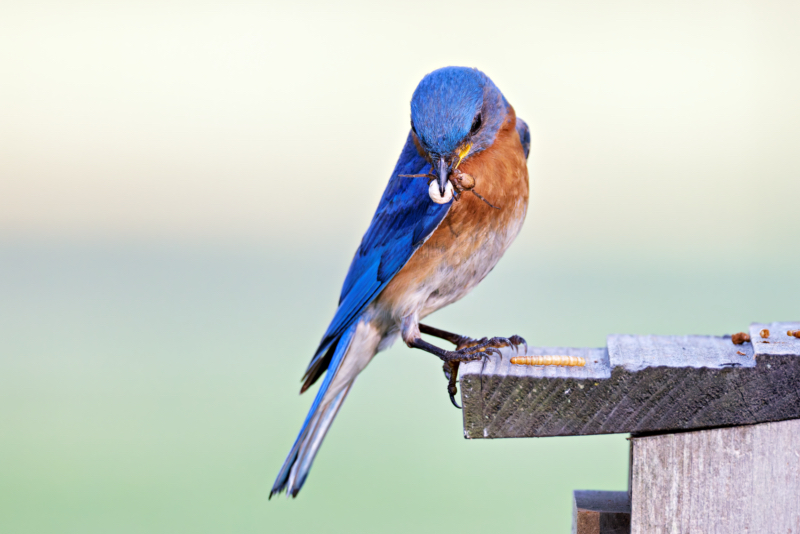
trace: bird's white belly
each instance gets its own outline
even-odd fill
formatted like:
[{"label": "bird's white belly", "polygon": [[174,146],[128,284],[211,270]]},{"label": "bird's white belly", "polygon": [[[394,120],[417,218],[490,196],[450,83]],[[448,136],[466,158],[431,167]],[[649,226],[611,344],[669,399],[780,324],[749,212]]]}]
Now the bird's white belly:
[{"label": "bird's white belly", "polygon": [[375,301],[365,310],[364,319],[373,323],[384,334],[378,350],[384,350],[390,346],[402,329],[404,339],[419,337],[418,325],[420,319],[466,296],[494,267],[519,233],[523,223],[527,205],[523,198],[515,205],[511,224],[506,224],[498,230],[483,229],[479,235],[467,236],[459,243],[443,251],[434,269],[412,287],[407,287],[397,299]]},{"label": "bird's white belly", "polygon": [[521,201],[514,208],[517,213],[514,223],[505,227],[501,231],[488,232],[480,237],[482,242],[471,251],[453,251],[445,255],[439,266],[423,284],[416,296],[419,300],[416,309],[422,318],[466,296],[495,266],[519,233],[525,216],[525,204]]}]

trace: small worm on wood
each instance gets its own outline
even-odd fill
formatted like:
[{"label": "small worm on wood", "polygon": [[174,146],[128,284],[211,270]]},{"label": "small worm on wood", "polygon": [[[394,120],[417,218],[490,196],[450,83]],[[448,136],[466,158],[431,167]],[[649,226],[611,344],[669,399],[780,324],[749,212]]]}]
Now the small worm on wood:
[{"label": "small worm on wood", "polygon": [[585,366],[586,363],[584,358],[580,357],[555,355],[553,356],[525,356],[513,357],[509,360],[512,364],[538,366]]},{"label": "small worm on wood", "polygon": [[787,333],[788,336],[792,336],[797,338],[800,339],[800,330],[788,330]]},{"label": "small worm on wood", "polygon": [[762,339],[765,339],[770,337],[770,331],[767,329],[762,329],[759,334]]}]

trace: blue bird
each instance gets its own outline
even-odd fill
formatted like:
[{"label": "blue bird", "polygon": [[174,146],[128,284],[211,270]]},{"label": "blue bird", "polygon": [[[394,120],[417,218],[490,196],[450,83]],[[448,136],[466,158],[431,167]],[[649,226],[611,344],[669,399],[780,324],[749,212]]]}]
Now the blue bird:
[{"label": "blue bird", "polygon": [[[530,144],[529,130],[493,82],[478,69],[446,66],[423,77],[411,99],[411,131],[369,227],[353,259],[343,285],[337,309],[305,373],[301,394],[324,375],[322,383],[299,433],[275,481],[270,496],[285,491],[294,498],[304,484],[319,447],[356,378],[378,352],[389,347],[399,335],[407,345],[433,354],[443,361],[451,402],[456,405],[458,363],[480,359],[504,346],[517,346],[526,342],[519,336],[473,339],[420,324],[420,320],[435,311],[464,297],[489,273],[519,233],[527,211],[529,188],[526,162]],[[422,339],[424,333],[456,345],[455,350],[444,350]]]}]

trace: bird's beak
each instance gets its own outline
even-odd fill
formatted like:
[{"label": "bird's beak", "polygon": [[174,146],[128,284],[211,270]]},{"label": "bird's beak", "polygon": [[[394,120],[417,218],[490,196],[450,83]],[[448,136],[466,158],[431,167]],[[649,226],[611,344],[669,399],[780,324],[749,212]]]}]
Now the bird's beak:
[{"label": "bird's beak", "polygon": [[438,178],[437,180],[441,196],[444,197],[449,176],[449,166],[446,160],[447,159],[443,157],[439,159],[438,170]]}]

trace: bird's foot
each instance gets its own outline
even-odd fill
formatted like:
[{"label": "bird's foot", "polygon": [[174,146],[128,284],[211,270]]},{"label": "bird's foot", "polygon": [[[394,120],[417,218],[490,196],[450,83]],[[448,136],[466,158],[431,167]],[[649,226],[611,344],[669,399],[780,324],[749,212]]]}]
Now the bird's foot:
[{"label": "bird's foot", "polygon": [[440,356],[443,362],[463,362],[480,360],[493,354],[501,355],[499,348],[506,345],[502,345],[504,338],[484,338],[478,339],[462,338],[457,345],[455,350],[451,351],[444,351],[444,354]]},{"label": "bird's foot", "polygon": [[[513,335],[507,338],[505,337],[494,337],[490,339],[485,338],[477,339],[473,339],[461,336],[456,344],[458,350],[469,348],[478,347],[484,350],[489,349],[498,349],[505,347],[512,347],[515,352],[519,352],[519,345],[525,346],[525,352],[527,352],[527,343],[524,338],[518,335]],[[499,355],[499,350],[492,350]]]},{"label": "bird's foot", "polygon": [[408,342],[409,347],[419,348],[435,355],[443,361],[443,369],[448,381],[448,391],[451,401],[456,408],[461,408],[456,402],[458,368],[461,362],[474,361],[488,357],[492,354],[496,354],[502,358],[500,349],[504,347],[513,347],[515,352],[519,353],[519,346],[523,345],[527,353],[527,343],[521,336],[515,335],[508,337],[499,337],[475,339],[445,331],[423,324],[419,324],[420,332],[429,335],[448,341],[456,346],[455,351],[446,351],[418,338]]},{"label": "bird's foot", "polygon": [[488,357],[492,354],[496,354],[502,358],[500,348],[508,346],[512,347],[518,352],[519,345],[524,345],[527,352],[527,344],[522,337],[515,335],[508,338],[500,337],[473,339],[462,336],[458,341],[456,351],[446,351],[444,355],[440,356],[443,362],[443,369],[448,382],[447,390],[453,405],[461,409],[454,397],[458,394],[457,383],[458,368],[461,362],[475,361]]},{"label": "bird's foot", "polygon": [[447,389],[452,403],[456,408],[461,409],[455,399],[458,392],[457,383],[458,370],[460,363],[479,360],[494,354],[500,355],[499,349],[491,345],[492,340],[485,338],[478,340],[462,337],[457,345],[457,349],[453,351],[446,351],[439,356],[443,363],[443,370],[445,375],[448,380],[448,385]]}]

